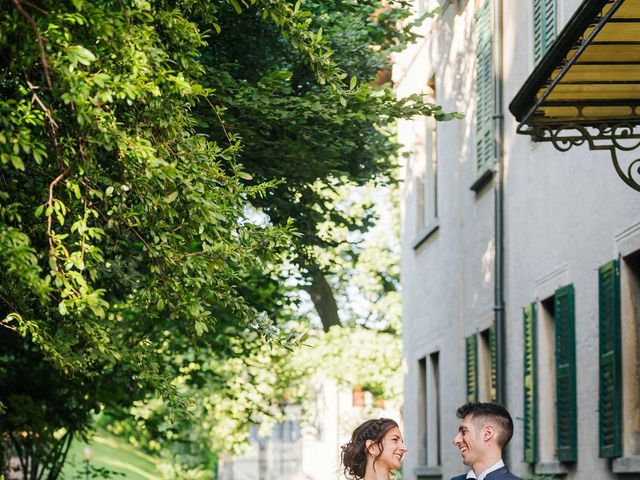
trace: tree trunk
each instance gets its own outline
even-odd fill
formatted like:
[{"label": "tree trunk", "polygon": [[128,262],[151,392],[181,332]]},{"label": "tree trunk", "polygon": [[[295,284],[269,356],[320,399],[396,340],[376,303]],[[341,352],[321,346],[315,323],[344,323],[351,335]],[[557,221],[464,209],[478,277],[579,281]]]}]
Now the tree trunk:
[{"label": "tree trunk", "polygon": [[337,304],[331,288],[324,275],[320,272],[311,274],[312,284],[304,288],[310,295],[316,310],[321,320],[325,333],[331,327],[335,325],[341,325]]}]

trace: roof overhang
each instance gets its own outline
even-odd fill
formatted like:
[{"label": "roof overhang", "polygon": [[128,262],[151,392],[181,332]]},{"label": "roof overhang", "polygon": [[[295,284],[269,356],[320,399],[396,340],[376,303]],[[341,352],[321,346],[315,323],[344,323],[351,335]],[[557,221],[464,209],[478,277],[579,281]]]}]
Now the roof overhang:
[{"label": "roof overhang", "polygon": [[518,121],[517,133],[530,135],[534,141],[550,141],[558,150],[565,151],[573,146],[585,143],[593,150],[609,150],[617,172],[628,185],[640,191],[640,160],[621,161],[617,152],[635,150],[640,144],[640,53],[640,0],[584,0],[512,101],[509,108]]}]

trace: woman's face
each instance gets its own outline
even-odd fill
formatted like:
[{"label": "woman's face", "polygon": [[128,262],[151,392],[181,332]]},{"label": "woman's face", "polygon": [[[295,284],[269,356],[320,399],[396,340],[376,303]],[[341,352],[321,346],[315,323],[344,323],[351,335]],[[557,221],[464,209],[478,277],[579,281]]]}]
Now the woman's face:
[{"label": "woman's face", "polygon": [[396,470],[400,468],[402,459],[407,450],[402,436],[398,427],[394,427],[389,430],[383,438],[382,445],[382,452],[375,465],[380,465],[392,470]]}]

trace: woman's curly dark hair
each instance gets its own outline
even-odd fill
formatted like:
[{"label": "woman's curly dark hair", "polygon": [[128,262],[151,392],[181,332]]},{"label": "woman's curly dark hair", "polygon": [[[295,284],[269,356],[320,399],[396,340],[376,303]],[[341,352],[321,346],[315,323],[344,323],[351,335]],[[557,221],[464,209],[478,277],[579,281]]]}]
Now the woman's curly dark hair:
[{"label": "woman's curly dark hair", "polygon": [[383,439],[387,432],[393,428],[398,428],[398,424],[394,420],[385,418],[368,420],[355,429],[349,442],[342,446],[341,458],[341,462],[344,467],[344,473],[346,478],[354,480],[364,479],[365,471],[367,464],[367,451],[366,444],[367,440],[372,440],[379,448],[379,453],[374,459],[374,465],[382,453],[383,448],[382,443]]}]

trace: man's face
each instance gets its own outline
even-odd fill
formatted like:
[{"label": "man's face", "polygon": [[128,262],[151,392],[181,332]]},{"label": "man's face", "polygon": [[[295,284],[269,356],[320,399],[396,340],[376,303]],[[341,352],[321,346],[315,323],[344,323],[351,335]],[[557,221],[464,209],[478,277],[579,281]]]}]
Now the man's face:
[{"label": "man's face", "polygon": [[463,463],[468,466],[473,468],[473,465],[479,462],[482,458],[483,453],[482,426],[472,415],[468,415],[460,421],[458,432],[453,441],[454,445],[459,448]]}]

